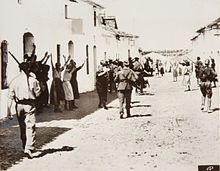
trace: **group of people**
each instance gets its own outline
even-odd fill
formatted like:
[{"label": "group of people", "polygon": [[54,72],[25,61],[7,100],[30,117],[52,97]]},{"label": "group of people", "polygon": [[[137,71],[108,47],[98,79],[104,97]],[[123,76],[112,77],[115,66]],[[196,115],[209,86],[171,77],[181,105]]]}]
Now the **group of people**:
[{"label": "group of people", "polygon": [[130,105],[131,99],[132,87],[136,87],[136,92],[140,91],[140,94],[143,94],[143,90],[146,86],[150,86],[149,81],[144,79],[145,71],[145,67],[140,62],[138,57],[133,58],[135,59],[129,58],[129,60],[128,61],[124,61],[114,60],[116,61],[109,60],[108,62],[102,61],[101,61],[99,67],[98,65],[98,70],[96,73],[96,89],[99,97],[99,101],[98,108],[104,107],[107,111],[108,107],[106,106],[107,98],[107,93],[109,88],[110,93],[113,89],[117,90],[119,100],[120,104],[120,118],[124,118],[124,103],[126,103],[125,108],[126,108],[127,116],[128,118],[130,115]]},{"label": "group of people", "polygon": [[[81,66],[76,67],[76,63],[69,56],[67,60],[63,55],[65,63],[62,67],[60,63],[53,64],[52,55],[46,52],[42,60],[38,61],[35,52],[36,46],[33,44],[34,49],[31,55],[24,54],[24,62],[19,64],[20,74],[11,82],[9,87],[8,114],[9,119],[13,119],[12,114],[16,113],[20,128],[22,144],[25,154],[29,158],[33,158],[32,152],[33,153],[36,135],[35,128],[35,115],[37,111],[48,105],[49,93],[47,85],[48,77],[48,73],[50,66],[46,64],[49,58],[51,58],[51,62],[53,79],[50,92],[50,104],[54,105],[54,112],[62,112],[60,107],[61,101],[65,101],[64,109],[69,110],[73,110],[78,107],[75,104],[75,99],[79,99],[79,95],[77,79],[77,72],[84,66],[84,62]],[[149,73],[153,72],[148,64],[152,62],[149,58],[148,63],[144,65],[140,62],[138,56],[133,59],[130,57],[128,61],[110,60],[107,62],[101,61],[96,74],[96,89],[98,94],[99,100],[98,108],[108,109],[107,104],[106,106],[108,92],[117,91],[119,102],[119,111],[121,119],[125,118],[124,105],[125,103],[126,117],[130,117],[131,99],[132,87],[135,87],[137,93],[139,90],[141,95],[143,94],[143,90],[146,86],[150,86],[149,81],[143,78]],[[211,66],[210,68],[210,59],[205,60],[204,65],[202,63],[199,57],[195,65],[195,70],[202,95],[202,99],[201,110],[204,110],[205,102],[207,96],[208,112],[211,112],[212,82],[215,84],[217,74]],[[188,61],[183,64],[186,66],[183,72],[184,77],[187,83],[187,90],[190,90],[190,79],[191,71],[190,64]],[[174,81],[177,81],[177,63],[173,67],[175,77]],[[61,80],[61,74],[63,71],[63,80]]]},{"label": "group of people", "polygon": [[[9,86],[8,97],[8,109],[7,114],[9,119],[13,119],[13,114],[17,115],[21,135],[22,145],[25,155],[29,158],[33,158],[32,154],[34,149],[36,133],[35,126],[36,120],[35,116],[42,108],[47,106],[49,98],[49,93],[47,85],[48,77],[49,65],[46,64],[49,58],[51,58],[52,71],[53,75],[53,79],[50,92],[50,103],[54,105],[54,112],[61,112],[60,105],[60,100],[65,100],[65,109],[72,110],[77,107],[74,100],[79,98],[78,84],[76,79],[78,71],[83,67],[84,63],[80,66],[76,68],[76,63],[72,60],[68,57],[67,61],[64,55],[65,63],[63,67],[60,66],[60,63],[56,63],[54,68],[52,58],[52,54],[48,55],[47,51],[42,60],[38,61],[35,52],[36,47],[33,43],[33,50],[31,54],[32,55],[24,54],[24,62],[19,63],[20,73],[11,82]],[[64,71],[63,80],[61,82],[61,72]],[[13,54],[9,52],[16,61],[18,61]]]},{"label": "group of people", "polygon": [[[215,61],[213,58],[207,59],[204,61],[204,65],[203,63],[200,58],[201,57],[197,57],[196,63],[191,60],[191,64],[190,65],[190,61],[186,60],[180,63],[176,62],[172,63],[171,65],[173,69],[173,81],[176,82],[177,80],[177,76],[181,74],[183,75],[183,83],[186,87],[186,91],[191,91],[191,79],[193,71],[193,65],[195,68],[195,74],[197,82],[197,84],[200,88],[201,94],[202,92],[201,109],[202,111],[206,111],[210,114],[212,112],[211,108],[212,88],[216,87],[217,75],[216,71],[215,70]],[[181,72],[178,73],[178,69],[180,69],[179,64],[183,66],[182,67]],[[205,105],[207,99],[207,110],[205,110]]]}]

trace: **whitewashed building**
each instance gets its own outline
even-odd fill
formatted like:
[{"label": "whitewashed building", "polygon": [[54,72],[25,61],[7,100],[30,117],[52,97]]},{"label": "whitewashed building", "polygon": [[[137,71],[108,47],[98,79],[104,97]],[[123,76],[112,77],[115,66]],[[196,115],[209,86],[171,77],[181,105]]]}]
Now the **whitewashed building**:
[{"label": "whitewashed building", "polygon": [[201,59],[203,61],[208,58],[211,59],[211,58],[215,59],[216,65],[216,69],[219,76],[220,66],[220,18],[217,19],[209,24],[207,26],[203,27],[196,31],[196,35],[191,39],[192,45],[192,50],[191,54],[194,59],[195,61],[198,55]]},{"label": "whitewashed building", "polygon": [[[1,99],[7,99],[7,87],[9,83],[19,72],[18,66],[14,59],[9,55],[9,51],[16,56],[19,61],[22,62],[24,54],[32,52],[33,46],[33,42],[36,46],[36,50],[37,60],[42,59],[46,51],[53,54],[53,63],[59,62],[64,63],[63,55],[67,56],[70,55],[76,62],[78,66],[85,62],[84,67],[79,71],[78,76],[79,91],[82,92],[91,91],[95,89],[95,73],[100,60],[114,59],[123,57],[125,60],[129,55],[133,56],[137,54],[138,50],[138,46],[137,42],[138,36],[124,37],[118,34],[118,27],[112,27],[107,21],[108,17],[105,17],[105,8],[101,5],[89,0],[33,0],[8,0],[0,2],[0,18],[2,22],[0,29],[0,45],[1,49],[0,53],[1,57],[1,92],[0,96],[1,101],[0,118],[6,113],[6,101]],[[51,79],[48,82],[48,86],[50,89]],[[50,69],[49,77],[52,78],[52,74]],[[136,42],[132,44],[128,42]],[[50,61],[46,64],[50,65]],[[117,24],[115,18],[115,24]]]}]

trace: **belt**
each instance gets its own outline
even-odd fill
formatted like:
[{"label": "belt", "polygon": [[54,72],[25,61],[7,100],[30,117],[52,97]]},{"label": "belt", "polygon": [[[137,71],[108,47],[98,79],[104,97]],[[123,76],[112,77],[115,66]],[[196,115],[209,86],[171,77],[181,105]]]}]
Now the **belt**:
[{"label": "belt", "polygon": [[35,99],[25,99],[21,100],[18,100],[17,103],[18,104],[31,105],[35,105],[36,101]]}]

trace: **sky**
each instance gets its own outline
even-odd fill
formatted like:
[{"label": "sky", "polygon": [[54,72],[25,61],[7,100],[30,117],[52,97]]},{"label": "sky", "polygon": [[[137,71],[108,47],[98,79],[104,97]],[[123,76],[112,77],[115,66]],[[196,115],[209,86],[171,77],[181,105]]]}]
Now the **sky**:
[{"label": "sky", "polygon": [[118,26],[120,31],[124,31],[140,36],[139,41],[139,45],[145,50],[165,50],[186,49],[190,49],[191,45],[190,39],[194,37],[196,30],[202,27],[207,25],[216,19],[220,17],[220,0],[134,0],[95,0],[99,3],[105,7],[106,15],[111,16],[116,16]]}]

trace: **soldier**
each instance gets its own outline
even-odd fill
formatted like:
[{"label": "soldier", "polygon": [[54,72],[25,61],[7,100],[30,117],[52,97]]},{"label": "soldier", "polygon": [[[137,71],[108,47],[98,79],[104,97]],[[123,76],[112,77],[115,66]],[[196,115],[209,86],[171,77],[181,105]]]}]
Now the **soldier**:
[{"label": "soldier", "polygon": [[[138,78],[137,83],[140,88],[140,94],[143,94],[143,88],[147,87],[145,85],[144,76],[143,78],[143,73],[144,69],[142,65],[139,61],[139,58],[137,57],[135,57],[135,60],[133,64],[133,71],[137,74]],[[136,91],[137,93],[137,88]]]},{"label": "soldier", "polygon": [[15,109],[20,128],[21,138],[22,142],[22,146],[24,150],[25,155],[29,158],[33,158],[32,151],[33,153],[34,148],[36,131],[35,130],[35,126],[36,98],[39,97],[40,93],[40,86],[38,81],[33,73],[30,73],[30,64],[24,62],[19,65],[19,66],[21,70],[20,74],[10,83],[9,90],[8,110],[7,114],[10,119],[12,119],[13,109],[13,102],[16,102]]},{"label": "soldier", "polygon": [[200,78],[201,81],[200,88],[202,95],[202,99],[201,110],[204,111],[205,103],[206,99],[206,95],[208,99],[207,100],[207,112],[210,113],[212,112],[211,107],[212,90],[211,83],[217,76],[217,75],[213,69],[208,65],[210,65],[210,61],[211,60],[207,59],[205,61],[205,66],[201,69]]},{"label": "soldier", "polygon": [[200,60],[200,57],[197,57],[197,60],[195,64],[195,72],[198,86],[200,84],[200,80],[199,76],[201,68],[202,68],[203,64]]},{"label": "soldier", "polygon": [[126,100],[126,106],[125,106],[127,113],[127,117],[130,117],[130,107],[132,88],[132,83],[136,81],[137,80],[137,76],[129,67],[129,62],[125,61],[123,64],[124,66],[122,70],[117,73],[115,78],[114,81],[117,82],[118,82],[118,88],[117,86],[118,94],[120,109],[120,117],[122,120],[124,112],[124,108],[123,105]]},{"label": "soldier", "polygon": [[108,74],[107,74],[109,70],[108,68],[104,67],[103,66],[101,61],[101,65],[98,66],[98,71],[96,73],[96,87],[99,98],[99,103],[98,108],[101,108],[103,104],[104,109],[108,109],[106,105],[107,100],[108,84]]}]

